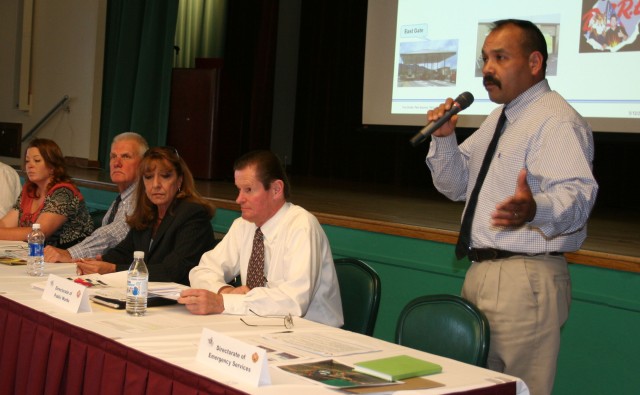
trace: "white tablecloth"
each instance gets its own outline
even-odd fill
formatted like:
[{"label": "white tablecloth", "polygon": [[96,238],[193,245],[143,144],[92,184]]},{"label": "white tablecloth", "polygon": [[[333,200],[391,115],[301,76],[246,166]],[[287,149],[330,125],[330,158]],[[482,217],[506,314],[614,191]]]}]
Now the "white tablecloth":
[{"label": "white tablecloth", "polygon": [[[249,327],[242,323],[238,316],[224,315],[195,316],[179,305],[150,308],[145,317],[129,317],[124,310],[117,310],[91,303],[92,313],[69,313],[42,299],[42,291],[30,286],[44,279],[27,276],[25,267],[0,265],[0,295],[64,321],[113,339],[129,347],[251,394],[336,394],[332,389],[308,381],[278,369],[273,362],[269,367],[272,385],[257,387],[238,382],[197,361],[196,356],[202,328],[207,328],[233,336],[254,344],[262,339],[262,335],[278,331],[273,327]],[[297,333],[310,333],[329,336],[349,342],[364,344],[378,351],[365,354],[341,356],[333,359],[349,364],[359,361],[401,354],[407,354],[442,365],[443,373],[427,376],[431,380],[444,384],[445,387],[416,391],[403,391],[402,394],[443,394],[490,386],[508,381],[517,381],[517,395],[528,395],[529,391],[524,383],[517,378],[469,365],[449,359],[411,349],[370,337],[338,329],[295,317],[293,330]],[[45,269],[46,276],[53,274],[63,277],[76,277],[74,264],[53,264],[47,263]],[[294,353],[302,357],[321,357],[294,348]],[[0,242],[1,251],[7,242]],[[253,320],[257,317],[246,317]]]}]

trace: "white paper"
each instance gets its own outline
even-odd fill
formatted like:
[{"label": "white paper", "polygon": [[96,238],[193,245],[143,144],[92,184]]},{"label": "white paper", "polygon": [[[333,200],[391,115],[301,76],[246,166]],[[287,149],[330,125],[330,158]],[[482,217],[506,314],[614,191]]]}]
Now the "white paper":
[{"label": "white paper", "polygon": [[348,342],[338,338],[316,332],[306,332],[285,331],[278,333],[267,334],[262,337],[268,340],[276,342],[308,352],[326,357],[334,357],[373,352],[378,350],[365,345],[353,342]]},{"label": "white paper", "polygon": [[177,300],[180,296],[181,291],[185,289],[189,289],[189,287],[185,285],[177,283],[171,282],[150,282],[148,288],[150,296],[158,296],[163,297],[169,299]]}]

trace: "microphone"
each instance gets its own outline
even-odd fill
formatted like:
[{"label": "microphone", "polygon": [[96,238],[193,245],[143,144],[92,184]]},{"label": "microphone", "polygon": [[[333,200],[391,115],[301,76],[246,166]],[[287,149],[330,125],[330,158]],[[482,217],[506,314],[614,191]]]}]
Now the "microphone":
[{"label": "microphone", "polygon": [[423,142],[426,138],[432,134],[451,118],[454,115],[470,106],[473,103],[474,99],[473,95],[469,92],[462,92],[455,100],[451,108],[440,118],[431,122],[421,129],[416,135],[411,138],[410,142],[414,147]]}]

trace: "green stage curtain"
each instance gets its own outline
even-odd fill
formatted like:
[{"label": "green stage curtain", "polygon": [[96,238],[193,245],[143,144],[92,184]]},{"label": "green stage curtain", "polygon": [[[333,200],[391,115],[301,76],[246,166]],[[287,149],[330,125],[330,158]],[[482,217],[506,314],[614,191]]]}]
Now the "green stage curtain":
[{"label": "green stage curtain", "polygon": [[125,131],[134,131],[145,137],[151,146],[165,144],[166,140],[170,97],[171,75],[174,52],[174,41],[178,4],[178,0],[108,0],[107,11],[105,55],[100,136],[99,160],[103,167],[107,168],[111,141],[115,135]]},{"label": "green stage curtain", "polygon": [[223,58],[223,50],[227,1],[223,0],[180,0],[177,19],[175,42],[177,49],[173,64],[175,68],[195,68],[195,58]]}]

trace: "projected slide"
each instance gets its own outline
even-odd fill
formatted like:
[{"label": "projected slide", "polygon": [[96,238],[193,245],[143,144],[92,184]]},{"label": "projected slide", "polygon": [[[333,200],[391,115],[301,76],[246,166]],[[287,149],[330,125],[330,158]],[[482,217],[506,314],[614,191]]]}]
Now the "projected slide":
[{"label": "projected slide", "polygon": [[526,1],[500,0],[458,0],[454,2],[415,0],[399,0],[397,12],[391,114],[423,114],[449,97],[455,97],[463,91],[469,91],[475,96],[475,103],[464,112],[471,115],[486,115],[497,106],[490,101],[482,83],[482,69],[481,48],[494,20],[512,18],[530,20],[539,26],[546,39],[549,56],[546,73],[552,89],[558,91],[584,116],[606,118],[640,118],[640,38],[638,34],[640,19],[640,0],[548,0]]}]

